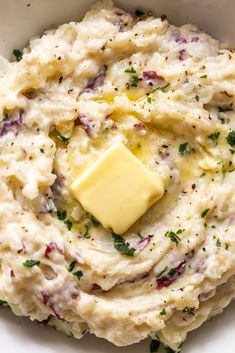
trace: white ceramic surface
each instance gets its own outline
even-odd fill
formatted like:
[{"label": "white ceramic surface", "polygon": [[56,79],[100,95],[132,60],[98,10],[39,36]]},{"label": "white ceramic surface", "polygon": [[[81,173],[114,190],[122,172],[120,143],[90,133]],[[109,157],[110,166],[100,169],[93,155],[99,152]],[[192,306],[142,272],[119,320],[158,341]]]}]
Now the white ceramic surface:
[{"label": "white ceramic surface", "polygon": [[[6,308],[0,308],[0,353],[111,353],[149,353],[148,340],[130,347],[118,348],[103,340],[89,335],[79,341],[69,338],[48,328],[42,328],[26,319],[16,317]],[[11,58],[12,48],[20,48],[27,44],[28,39],[40,33],[50,27],[68,21],[80,19],[93,0],[0,0],[0,54]],[[195,24],[217,38],[235,45],[235,28],[234,24],[235,12],[235,0],[229,0],[128,0],[117,0],[116,3],[127,9],[132,10],[138,8],[150,10],[157,15],[166,13],[170,21],[178,25],[188,22]],[[235,302],[225,310],[224,314],[213,319],[194,332],[190,334],[183,348],[181,353],[231,353],[235,353],[235,341],[233,337],[235,326]]]}]

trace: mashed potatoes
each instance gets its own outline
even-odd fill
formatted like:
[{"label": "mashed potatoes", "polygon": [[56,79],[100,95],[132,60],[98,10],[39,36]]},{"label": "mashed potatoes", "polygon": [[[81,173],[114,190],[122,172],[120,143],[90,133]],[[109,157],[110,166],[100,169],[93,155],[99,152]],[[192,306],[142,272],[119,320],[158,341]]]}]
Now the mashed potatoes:
[{"label": "mashed potatoes", "polygon": [[[170,25],[165,17],[134,16],[114,7],[109,0],[94,6],[85,16],[82,22],[65,24],[30,42],[19,62],[9,63],[1,58],[0,130],[0,299],[8,304],[16,314],[44,322],[79,339],[87,330],[120,346],[138,342],[150,335],[177,351],[188,333],[229,304],[235,293],[235,120],[234,106],[235,86],[235,56],[231,51],[221,48],[218,42],[192,25],[177,27]],[[164,196],[121,237],[102,227],[92,215],[85,212],[70,190],[71,182],[115,143],[122,143],[154,174],[160,175],[164,183]]]}]

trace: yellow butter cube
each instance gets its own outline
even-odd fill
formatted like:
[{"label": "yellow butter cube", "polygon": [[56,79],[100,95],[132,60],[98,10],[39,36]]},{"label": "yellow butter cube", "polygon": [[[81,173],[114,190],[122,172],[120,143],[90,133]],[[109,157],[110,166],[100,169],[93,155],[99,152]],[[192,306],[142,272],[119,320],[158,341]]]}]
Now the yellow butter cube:
[{"label": "yellow butter cube", "polygon": [[117,143],[111,147],[97,160],[86,169],[84,173],[80,176],[72,183],[71,188],[75,196],[85,210],[92,214],[106,228],[111,228],[115,233],[120,234],[124,233],[129,227],[143,215],[150,206],[163,196],[164,190],[163,184],[161,178],[152,174],[122,143]]}]

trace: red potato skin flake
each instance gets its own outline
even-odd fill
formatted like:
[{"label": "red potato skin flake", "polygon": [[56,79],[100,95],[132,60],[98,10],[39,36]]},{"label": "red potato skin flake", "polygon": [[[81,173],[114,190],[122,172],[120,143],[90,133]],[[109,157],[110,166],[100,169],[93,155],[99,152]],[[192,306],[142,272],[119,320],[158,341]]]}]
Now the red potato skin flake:
[{"label": "red potato skin flake", "polygon": [[96,283],[93,283],[90,290],[92,291],[101,290],[102,290],[101,286]]},{"label": "red potato skin flake", "polygon": [[81,113],[75,121],[75,126],[80,125],[81,125],[83,129],[90,138],[91,133],[91,129],[90,122],[88,118],[85,114]]},{"label": "red potato skin flake", "polygon": [[103,85],[105,79],[107,68],[106,64],[100,71],[96,77],[89,79],[86,87],[85,88],[85,92],[87,92],[95,90],[99,87]]},{"label": "red potato skin flake", "polygon": [[59,248],[59,246],[54,242],[49,243],[47,246],[46,244],[46,249],[44,255],[47,258],[49,258],[49,254],[53,251],[55,250],[62,254],[63,252],[63,250]]},{"label": "red potato skin flake", "polygon": [[144,80],[155,80],[164,81],[164,77],[161,76],[157,74],[157,72],[153,70],[147,70],[149,71],[145,71],[144,70],[143,75]]},{"label": "red potato skin flake", "polygon": [[191,38],[191,42],[198,42],[199,41],[199,37],[198,36],[194,36]]},{"label": "red potato skin flake", "polygon": [[178,59],[181,61],[185,60],[187,56],[186,50],[184,49],[183,49],[179,51]]},{"label": "red potato skin flake", "polygon": [[15,274],[13,270],[11,270],[10,274],[11,278],[15,278]]},{"label": "red potato skin flake", "polygon": [[53,312],[55,316],[56,316],[59,320],[60,316],[56,309],[55,308],[54,304],[50,302],[50,297],[45,291],[41,291],[40,293],[42,297],[42,300],[43,304],[48,306]]},{"label": "red potato skin flake", "polygon": [[185,267],[186,263],[185,261],[181,261],[178,266],[173,269],[175,272],[176,273],[172,276],[171,276],[168,274],[164,275],[156,280],[156,288],[157,290],[161,290],[162,288],[170,286],[173,282],[175,282],[185,271]]},{"label": "red potato skin flake", "polygon": [[176,37],[176,42],[180,44],[184,44],[188,42],[187,41],[186,38],[182,37],[178,37],[177,39]]},{"label": "red potato skin flake", "polygon": [[[17,115],[6,120],[2,120],[0,123],[0,137],[3,136],[9,132],[13,127],[17,128],[21,126],[23,123],[23,110],[21,110]],[[17,133],[16,134],[17,136]]]}]

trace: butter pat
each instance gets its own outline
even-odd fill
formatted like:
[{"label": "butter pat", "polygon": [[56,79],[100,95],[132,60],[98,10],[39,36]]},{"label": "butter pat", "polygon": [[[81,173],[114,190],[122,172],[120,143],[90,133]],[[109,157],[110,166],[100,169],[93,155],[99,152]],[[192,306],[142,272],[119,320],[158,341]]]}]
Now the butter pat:
[{"label": "butter pat", "polygon": [[111,228],[115,233],[120,234],[124,233],[128,228],[144,214],[149,207],[163,196],[164,190],[163,184],[161,178],[152,174],[122,143],[117,143],[110,148],[97,160],[86,169],[83,174],[72,183],[71,188],[75,196],[85,210],[92,214],[96,219],[100,221],[105,228]]}]

